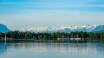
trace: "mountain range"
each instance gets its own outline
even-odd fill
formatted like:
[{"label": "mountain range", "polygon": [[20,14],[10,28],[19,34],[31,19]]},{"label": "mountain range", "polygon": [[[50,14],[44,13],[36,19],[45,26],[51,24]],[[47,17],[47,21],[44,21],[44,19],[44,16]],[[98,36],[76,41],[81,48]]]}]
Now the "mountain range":
[{"label": "mountain range", "polygon": [[54,27],[35,27],[24,29],[20,30],[23,31],[36,32],[64,32],[68,33],[73,32],[81,32],[79,31],[86,32],[104,32],[104,25],[83,25],[79,26],[73,25],[75,26],[68,26]]},{"label": "mountain range", "polygon": [[[23,31],[23,32],[27,31],[32,32],[49,32],[47,33],[54,32],[63,32],[67,33],[74,32],[81,32],[79,31],[86,32],[104,32],[104,25],[83,25],[79,26],[73,25],[75,26],[68,26],[54,27],[34,27],[20,30],[18,31]],[[0,32],[5,33],[5,32],[9,32],[10,31],[6,25],[2,24],[0,24]]]}]

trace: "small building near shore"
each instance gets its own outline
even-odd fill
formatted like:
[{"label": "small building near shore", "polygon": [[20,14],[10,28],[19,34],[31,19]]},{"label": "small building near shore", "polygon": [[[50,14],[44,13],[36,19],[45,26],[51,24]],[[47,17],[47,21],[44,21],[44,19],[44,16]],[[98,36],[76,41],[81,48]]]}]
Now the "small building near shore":
[{"label": "small building near shore", "polygon": [[57,40],[71,40],[68,38],[57,38]]},{"label": "small building near shore", "polygon": [[70,38],[70,40],[76,40],[77,41],[82,39],[80,38]]}]

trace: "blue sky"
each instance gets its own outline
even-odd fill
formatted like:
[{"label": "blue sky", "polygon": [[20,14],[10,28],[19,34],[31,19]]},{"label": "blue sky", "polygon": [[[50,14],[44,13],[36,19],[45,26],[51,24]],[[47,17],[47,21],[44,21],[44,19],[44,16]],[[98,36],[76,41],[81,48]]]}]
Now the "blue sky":
[{"label": "blue sky", "polygon": [[16,30],[26,28],[37,26],[52,26],[69,25],[81,25],[86,24],[91,25],[100,24],[104,24],[104,0],[0,0],[0,23],[3,24],[7,25],[10,29]]}]

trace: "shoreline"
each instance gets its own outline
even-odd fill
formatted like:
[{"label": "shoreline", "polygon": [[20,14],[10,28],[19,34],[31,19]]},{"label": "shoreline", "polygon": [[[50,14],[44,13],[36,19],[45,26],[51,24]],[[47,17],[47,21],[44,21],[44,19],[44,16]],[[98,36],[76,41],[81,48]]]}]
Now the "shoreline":
[{"label": "shoreline", "polygon": [[[6,41],[7,43],[18,42],[41,42],[54,43],[81,43],[94,42],[104,42],[104,40],[78,40],[80,41],[72,40],[40,40],[28,39],[16,39],[12,40],[8,40]],[[1,40],[0,38],[0,42],[6,42],[4,41],[6,40]]]}]

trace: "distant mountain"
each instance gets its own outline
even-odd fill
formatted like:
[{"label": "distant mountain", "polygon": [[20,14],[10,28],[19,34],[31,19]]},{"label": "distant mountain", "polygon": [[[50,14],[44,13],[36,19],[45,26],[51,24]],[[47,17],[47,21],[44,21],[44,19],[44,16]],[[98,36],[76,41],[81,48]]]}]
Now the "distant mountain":
[{"label": "distant mountain", "polygon": [[94,30],[93,28],[92,32],[104,32],[104,25],[101,25],[97,26]]},{"label": "distant mountain", "polygon": [[23,31],[27,31],[36,32],[64,32],[68,33],[73,32],[81,32],[79,31],[86,32],[104,32],[104,25],[84,25],[80,26],[69,26],[55,27],[50,28],[46,27],[37,27],[39,28],[35,27],[30,28],[26,29],[21,30]]},{"label": "distant mountain", "polygon": [[0,32],[5,33],[10,31],[7,27],[6,25],[2,24],[0,24]]},{"label": "distant mountain", "polygon": [[[24,31],[35,32],[45,32],[49,33],[54,32],[63,32],[67,33],[74,32],[81,32],[79,31],[86,32],[104,32],[104,25],[85,25],[79,26],[73,25],[75,26],[68,26],[54,27],[34,27],[20,30],[20,31]],[[0,24],[0,32],[5,33],[5,32],[9,32],[10,31],[7,27],[6,25],[2,24]]]}]

